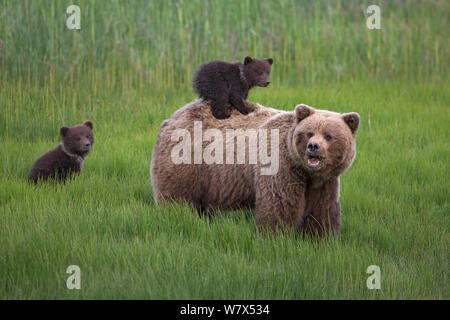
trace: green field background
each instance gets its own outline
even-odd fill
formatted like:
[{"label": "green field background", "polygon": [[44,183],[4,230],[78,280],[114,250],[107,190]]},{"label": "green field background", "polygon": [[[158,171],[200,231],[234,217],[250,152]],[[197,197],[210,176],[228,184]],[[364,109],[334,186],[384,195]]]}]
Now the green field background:
[{"label": "green field background", "polygon": [[[449,243],[450,138],[449,41],[450,3],[446,1],[248,1],[50,1],[0,0],[0,242],[0,299],[418,299],[448,299]],[[152,150],[161,122],[196,97],[190,85],[197,67],[209,60],[241,61],[245,55],[274,58],[271,87],[252,90],[248,99],[273,108],[292,110],[299,103],[339,112],[358,112],[362,118],[357,140],[357,157],[352,167],[341,177],[342,232],[339,237],[317,242],[288,233],[275,235],[260,233],[253,222],[254,211],[221,212],[211,221],[201,218],[187,205],[160,207],[154,203],[149,171]],[[27,174],[35,159],[59,143],[59,127],[89,120],[93,121],[96,140],[93,152],[87,158],[81,176],[65,185],[50,184],[36,187],[27,182]],[[66,8],[73,3],[81,7],[81,30],[66,29]],[[368,4],[378,4],[381,9],[381,30],[369,30],[366,26]],[[68,290],[66,269],[70,264],[81,267],[81,290]],[[377,264],[381,270],[381,290],[368,290],[366,268]]]}]

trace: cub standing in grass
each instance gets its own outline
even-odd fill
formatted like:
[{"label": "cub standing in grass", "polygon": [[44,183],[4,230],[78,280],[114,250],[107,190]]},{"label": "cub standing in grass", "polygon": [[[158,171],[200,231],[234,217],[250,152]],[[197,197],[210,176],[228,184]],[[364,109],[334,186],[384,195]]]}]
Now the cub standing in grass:
[{"label": "cub standing in grass", "polygon": [[216,61],[205,64],[200,67],[195,77],[193,85],[199,96],[205,100],[210,100],[211,109],[215,118],[220,119],[228,118],[230,114],[226,107],[229,103],[242,114],[247,115],[248,113],[243,100],[246,100],[250,89],[255,86],[265,87],[270,84],[270,73],[273,62],[273,58],[263,59],[257,59],[247,56],[243,62],[235,63],[234,64],[220,61]]},{"label": "cub standing in grass", "polygon": [[69,127],[63,126],[60,130],[62,140],[59,146],[40,157],[34,164],[29,174],[29,178],[36,184],[39,180],[46,181],[49,179],[54,179],[64,181],[74,173],[80,173],[83,165],[84,159],[91,150],[94,142],[93,125],[91,121],[87,121],[80,125]]}]

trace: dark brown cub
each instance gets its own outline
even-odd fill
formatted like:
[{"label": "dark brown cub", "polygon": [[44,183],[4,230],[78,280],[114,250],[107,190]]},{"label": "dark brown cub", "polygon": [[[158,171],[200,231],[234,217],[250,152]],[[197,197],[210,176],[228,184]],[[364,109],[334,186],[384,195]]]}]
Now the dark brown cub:
[{"label": "dark brown cub", "polygon": [[36,183],[40,180],[45,181],[52,179],[64,181],[73,174],[81,172],[85,156],[91,151],[94,142],[93,125],[91,121],[86,121],[81,125],[70,127],[64,126],[60,128],[60,132],[62,140],[58,147],[46,153],[35,162],[29,174],[29,179]]},{"label": "dark brown cub", "polygon": [[202,99],[209,100],[214,117],[218,119],[224,119],[230,116],[226,109],[226,105],[230,104],[236,109],[244,115],[249,114],[243,101],[247,99],[250,88],[256,86],[265,87],[270,84],[270,73],[273,62],[273,58],[263,59],[257,59],[247,56],[243,62],[233,63],[229,63],[221,61],[215,61],[202,65],[197,72],[193,84],[195,90]]}]

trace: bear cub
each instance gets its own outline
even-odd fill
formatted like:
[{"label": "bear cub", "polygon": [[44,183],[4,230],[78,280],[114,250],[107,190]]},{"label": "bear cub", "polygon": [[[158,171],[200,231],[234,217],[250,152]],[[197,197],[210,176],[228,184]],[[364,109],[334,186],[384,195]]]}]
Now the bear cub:
[{"label": "bear cub", "polygon": [[255,86],[266,87],[270,84],[270,73],[273,62],[273,58],[262,59],[258,59],[247,56],[243,62],[233,63],[229,63],[221,61],[215,61],[202,65],[198,70],[193,83],[194,89],[203,100],[210,100],[211,111],[215,118],[220,119],[224,119],[229,118],[230,114],[226,107],[229,104],[243,114],[247,116],[248,112],[244,103],[248,96],[250,89]]},{"label": "bear cub", "polygon": [[69,127],[64,126],[60,128],[60,132],[62,140],[59,146],[40,157],[34,164],[29,174],[29,179],[36,183],[40,180],[45,181],[52,179],[64,182],[64,181],[75,173],[79,174],[82,169],[84,159],[91,150],[94,142],[93,125],[91,121],[87,121],[80,125]]}]

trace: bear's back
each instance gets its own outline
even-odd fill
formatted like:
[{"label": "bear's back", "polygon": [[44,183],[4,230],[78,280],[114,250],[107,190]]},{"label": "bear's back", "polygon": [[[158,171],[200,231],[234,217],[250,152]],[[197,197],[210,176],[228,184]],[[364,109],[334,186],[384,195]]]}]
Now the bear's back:
[{"label": "bear's back", "polygon": [[275,116],[289,113],[289,112],[266,107],[258,104],[252,104],[248,102],[245,102],[248,109],[254,109],[248,115],[244,115],[235,109],[231,109],[231,115],[229,118],[221,120],[217,119],[213,116],[208,103],[198,99],[193,102],[183,107],[175,112],[170,119],[166,120],[169,127],[178,128],[183,128],[187,129],[192,128],[195,121],[201,121],[203,129],[213,128],[223,131],[227,129],[256,129],[260,127],[271,118]]},{"label": "bear's back", "polygon": [[[196,100],[175,112],[170,119],[166,120],[162,123],[158,138],[153,150],[151,168],[151,175],[155,198],[158,200],[162,197],[169,197],[181,200],[186,200],[202,207],[212,203],[224,208],[231,208],[251,205],[253,190],[253,166],[242,164],[227,164],[226,153],[227,148],[226,144],[227,130],[233,129],[237,130],[258,129],[271,119],[292,113],[264,107],[258,104],[250,106],[255,109],[246,116],[232,109],[230,118],[222,120],[216,119],[212,114],[209,104],[200,100]],[[200,159],[201,163],[195,164],[195,128],[201,128],[203,134],[209,129],[219,130],[222,134],[223,140],[223,164],[206,164],[204,158]],[[191,164],[177,164],[173,162],[172,152],[176,146],[180,144],[182,132],[176,130],[186,130],[191,138],[190,157]],[[249,162],[249,154],[248,145],[245,144],[245,163]],[[202,147],[204,151],[209,142],[202,139]]]}]

